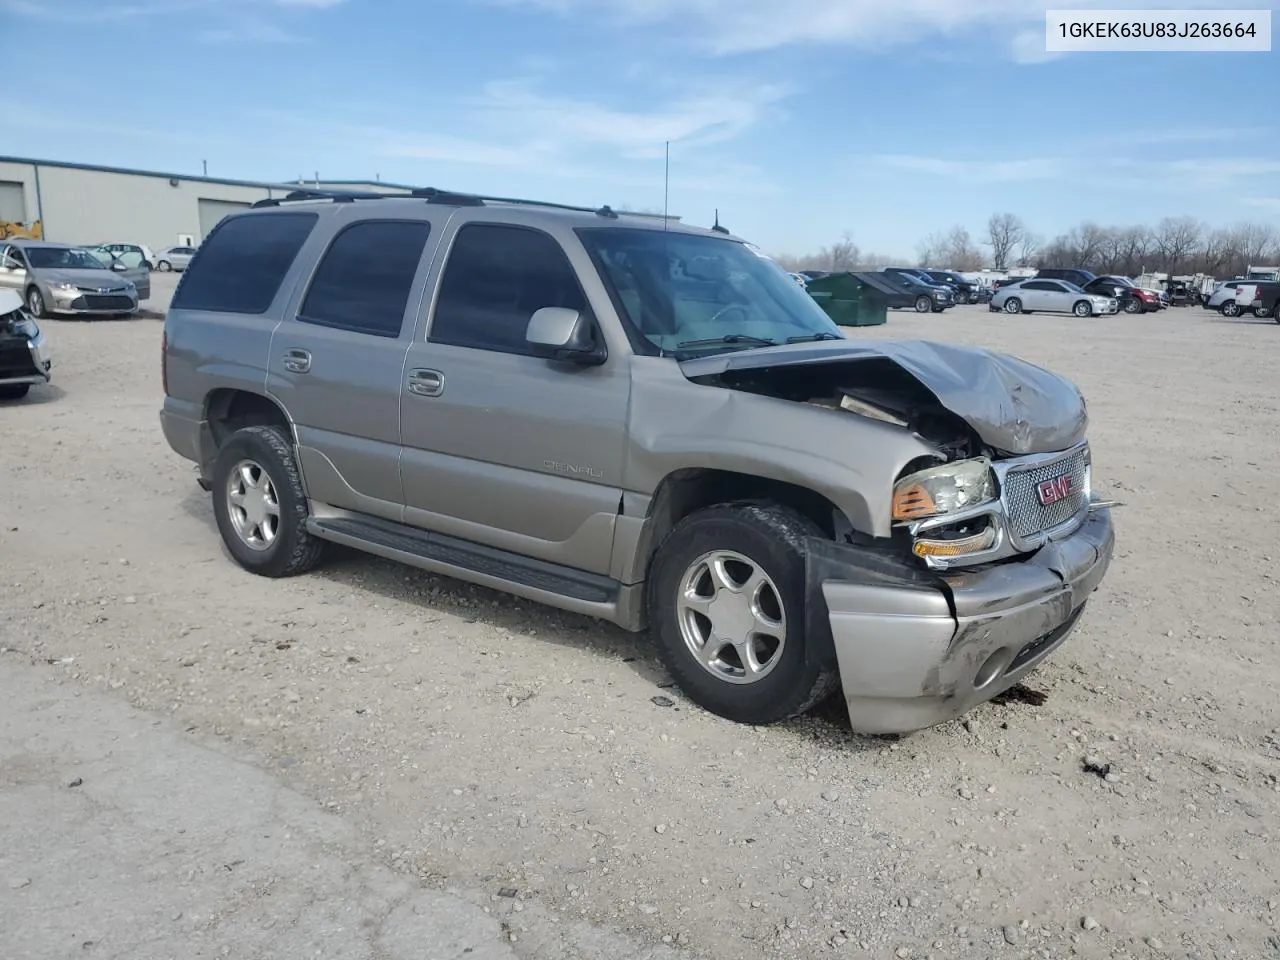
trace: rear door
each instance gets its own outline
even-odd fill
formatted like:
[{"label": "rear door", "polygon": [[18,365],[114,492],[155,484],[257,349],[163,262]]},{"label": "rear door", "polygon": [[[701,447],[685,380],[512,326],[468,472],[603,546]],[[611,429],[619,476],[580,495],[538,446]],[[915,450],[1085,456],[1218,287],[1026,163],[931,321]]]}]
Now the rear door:
[{"label": "rear door", "polygon": [[311,498],[324,504],[400,521],[404,502],[400,473],[400,405],[405,361],[434,241],[433,226],[447,215],[425,205],[412,218],[371,216],[367,205],[345,205],[334,213],[303,251],[302,259],[317,266],[301,282],[272,337],[267,386],[291,414],[295,424],[300,461]]}]

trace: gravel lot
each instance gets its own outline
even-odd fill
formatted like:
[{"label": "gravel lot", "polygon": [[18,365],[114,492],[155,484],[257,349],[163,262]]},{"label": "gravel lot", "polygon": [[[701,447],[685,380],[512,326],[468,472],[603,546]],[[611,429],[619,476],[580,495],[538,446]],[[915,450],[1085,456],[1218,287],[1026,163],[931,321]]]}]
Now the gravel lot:
[{"label": "gravel lot", "polygon": [[[190,737],[252,762],[373,838],[396,871],[488,898],[518,935],[524,908],[600,923],[707,958],[1239,957],[1280,959],[1280,862],[1269,845],[1280,829],[1280,656],[1276,651],[1280,410],[1273,362],[1280,326],[1181,308],[1139,318],[1007,317],[969,306],[926,318],[900,311],[866,336],[943,338],[1001,348],[1074,377],[1089,398],[1096,483],[1128,504],[1117,511],[1118,556],[1075,637],[1029,680],[1048,700],[987,705],[962,721],[896,741],[853,737],[836,709],[770,729],[734,725],[685,704],[640,636],[358,554],[338,554],[316,574],[277,583],[242,573],[222,552],[208,499],[158,430],[160,321],[44,322],[55,355],[55,384],[1,409],[0,670],[36,670],[70,688],[95,687],[176,724]],[[156,275],[159,307],[173,279]],[[1084,770],[1086,757],[1111,775]]]}]

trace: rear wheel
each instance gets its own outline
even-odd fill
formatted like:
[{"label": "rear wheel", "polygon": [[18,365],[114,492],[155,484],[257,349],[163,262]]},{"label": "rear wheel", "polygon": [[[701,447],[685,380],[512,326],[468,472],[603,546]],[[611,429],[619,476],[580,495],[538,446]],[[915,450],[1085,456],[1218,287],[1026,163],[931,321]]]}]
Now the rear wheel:
[{"label": "rear wheel", "polygon": [[1092,307],[1090,303],[1082,300],[1077,302],[1073,307],[1073,312],[1076,317],[1089,317],[1092,313]]},{"label": "rear wheel", "polygon": [[651,630],[662,660],[683,692],[694,702],[713,713],[736,722],[765,725],[804,713],[830,693],[838,683],[836,672],[811,661],[806,652],[805,537],[822,535],[815,523],[778,504],[717,505],[692,514],[679,523],[659,547],[649,579],[648,602]]},{"label": "rear wheel", "polygon": [[291,441],[279,426],[254,425],[237,430],[219,449],[212,469],[213,504],[216,522],[227,549],[242,567],[259,575],[276,578],[301,574],[314,567],[321,557],[325,543],[305,530],[308,507]]},{"label": "rear wheel", "polygon": [[1241,309],[1239,305],[1234,300],[1228,300],[1223,304],[1221,309],[1224,316],[1231,317],[1239,316]]},{"label": "rear wheel", "polygon": [[1273,313],[1280,312],[1280,303],[1279,301],[1275,308],[1261,307],[1252,309],[1255,317],[1265,319],[1271,317]]},{"label": "rear wheel", "polygon": [[1017,314],[1022,312],[1022,302],[1016,297],[1010,297],[1005,303],[1003,308],[1006,313],[1013,314]]},{"label": "rear wheel", "polygon": [[161,272],[168,272],[172,270],[172,265],[166,260],[161,260],[157,265],[157,269]]},{"label": "rear wheel", "polygon": [[21,399],[26,396],[30,388],[30,384],[25,383],[23,384],[14,384],[0,385],[0,400],[16,400]]}]

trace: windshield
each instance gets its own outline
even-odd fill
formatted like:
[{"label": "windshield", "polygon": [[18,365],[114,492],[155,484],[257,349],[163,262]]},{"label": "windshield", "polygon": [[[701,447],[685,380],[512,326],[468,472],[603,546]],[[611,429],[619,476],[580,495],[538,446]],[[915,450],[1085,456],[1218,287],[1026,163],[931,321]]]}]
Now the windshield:
[{"label": "windshield", "polygon": [[1078,285],[1070,281],[1064,280],[1057,281],[1062,284],[1069,291],[1073,293],[1085,293],[1086,291]]},{"label": "windshield", "polygon": [[32,268],[37,269],[104,269],[104,264],[84,249],[65,247],[26,247],[24,251]]},{"label": "windshield", "polygon": [[612,295],[621,316],[655,351],[678,355],[779,344],[789,341],[843,337],[838,327],[778,264],[757,255],[739,241],[677,232],[618,227],[580,229],[578,233]]}]

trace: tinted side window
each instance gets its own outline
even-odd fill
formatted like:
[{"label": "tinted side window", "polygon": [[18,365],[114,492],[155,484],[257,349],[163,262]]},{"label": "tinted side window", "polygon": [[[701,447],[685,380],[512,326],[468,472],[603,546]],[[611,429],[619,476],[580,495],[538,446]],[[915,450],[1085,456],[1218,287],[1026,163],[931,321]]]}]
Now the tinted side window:
[{"label": "tinted side window", "polygon": [[444,272],[429,339],[434,342],[512,353],[530,353],[525,337],[528,320],[540,308],[554,306],[586,311],[586,300],[573,269],[558,242],[545,233],[528,228],[504,225],[468,224],[459,231]]},{"label": "tinted side window", "polygon": [[235,215],[221,221],[207,237],[198,256],[193,259],[173,297],[171,308],[251,314],[260,314],[268,309],[296,256],[318,219],[315,213],[289,212],[282,213]]},{"label": "tinted side window", "polygon": [[321,259],[298,316],[300,321],[392,338],[399,337],[409,295],[430,230],[430,224],[425,221],[383,221],[367,220],[345,227],[334,239]]}]

